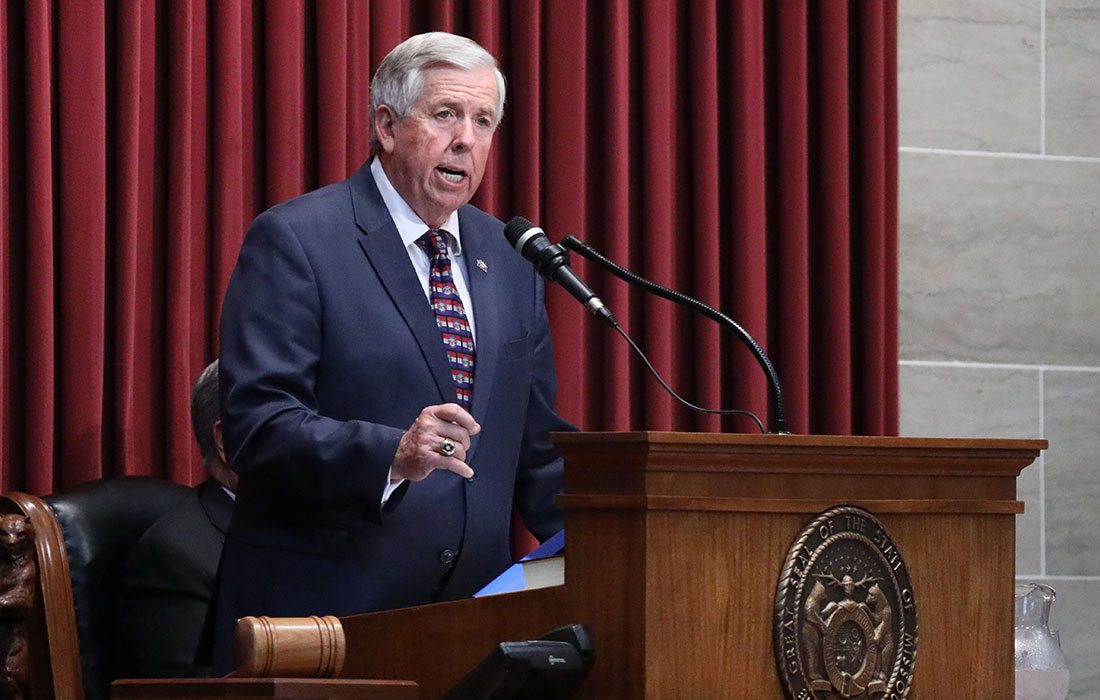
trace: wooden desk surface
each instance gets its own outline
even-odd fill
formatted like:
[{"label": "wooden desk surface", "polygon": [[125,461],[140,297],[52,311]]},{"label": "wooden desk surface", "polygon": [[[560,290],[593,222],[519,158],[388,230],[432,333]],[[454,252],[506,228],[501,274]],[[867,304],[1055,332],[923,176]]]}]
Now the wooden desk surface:
[{"label": "wooden desk surface", "polygon": [[421,700],[419,686],[413,681],[337,679],[255,678],[220,678],[216,679],[136,679],[120,680],[113,683],[111,689],[111,700],[227,700],[255,700],[270,698],[285,700],[316,700],[320,698],[339,700]]}]

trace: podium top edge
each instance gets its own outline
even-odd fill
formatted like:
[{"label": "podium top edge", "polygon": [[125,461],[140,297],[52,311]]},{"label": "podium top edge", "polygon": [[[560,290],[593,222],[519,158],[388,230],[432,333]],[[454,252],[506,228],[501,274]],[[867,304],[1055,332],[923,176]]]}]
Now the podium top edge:
[{"label": "podium top edge", "polygon": [[558,446],[603,444],[649,446],[721,446],[811,448],[850,448],[960,450],[986,450],[1036,451],[1048,449],[1048,441],[1043,439],[913,437],[885,436],[818,435],[683,432],[665,431],[627,431],[617,432],[585,431],[581,432],[557,432],[551,434],[552,441]]}]

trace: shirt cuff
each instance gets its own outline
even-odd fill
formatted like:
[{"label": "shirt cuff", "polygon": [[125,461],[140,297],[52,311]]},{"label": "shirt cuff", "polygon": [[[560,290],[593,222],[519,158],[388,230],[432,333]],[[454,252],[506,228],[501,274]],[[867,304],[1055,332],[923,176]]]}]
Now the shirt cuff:
[{"label": "shirt cuff", "polygon": [[393,493],[404,481],[404,478],[395,482],[389,477],[392,473],[392,464],[387,475],[387,484],[382,495],[381,504],[383,507]]}]

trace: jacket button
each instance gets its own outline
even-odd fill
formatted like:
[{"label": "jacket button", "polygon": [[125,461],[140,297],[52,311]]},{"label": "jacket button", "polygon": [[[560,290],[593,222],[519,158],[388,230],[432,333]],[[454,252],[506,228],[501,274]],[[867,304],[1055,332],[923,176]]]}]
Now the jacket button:
[{"label": "jacket button", "polygon": [[468,477],[465,479],[466,483],[471,484],[474,482],[474,477]]},{"label": "jacket button", "polygon": [[454,561],[456,554],[454,551],[448,548],[443,550],[440,554],[440,561],[445,565],[450,565]]}]

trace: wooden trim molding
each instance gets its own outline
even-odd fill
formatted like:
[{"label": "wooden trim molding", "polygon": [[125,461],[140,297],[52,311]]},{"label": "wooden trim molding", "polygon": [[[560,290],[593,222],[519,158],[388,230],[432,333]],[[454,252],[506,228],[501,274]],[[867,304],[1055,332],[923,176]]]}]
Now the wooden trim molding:
[{"label": "wooden trim molding", "polygon": [[843,475],[873,475],[887,471],[893,475],[946,476],[975,476],[1016,475],[1035,460],[1048,443],[1039,439],[991,439],[907,438],[863,436],[773,435],[642,431],[638,432],[600,432],[554,433],[551,438],[573,469],[657,472],[753,472]]},{"label": "wooden trim molding", "polygon": [[851,499],[841,503],[824,499],[738,499],[695,497],[596,495],[560,495],[557,500],[560,506],[570,511],[593,510],[697,511],[706,512],[758,512],[815,514],[839,505],[857,506],[873,513],[936,513],[997,514],[1014,515],[1024,512],[1024,502],[1015,500],[949,500],[927,499],[893,500]]},{"label": "wooden trim molding", "polygon": [[344,679],[258,678],[218,678],[214,679],[132,679],[115,681],[111,687],[111,700],[225,700],[235,698],[239,700],[258,700],[262,698],[295,700],[421,700],[420,687],[413,681],[387,681]]}]

